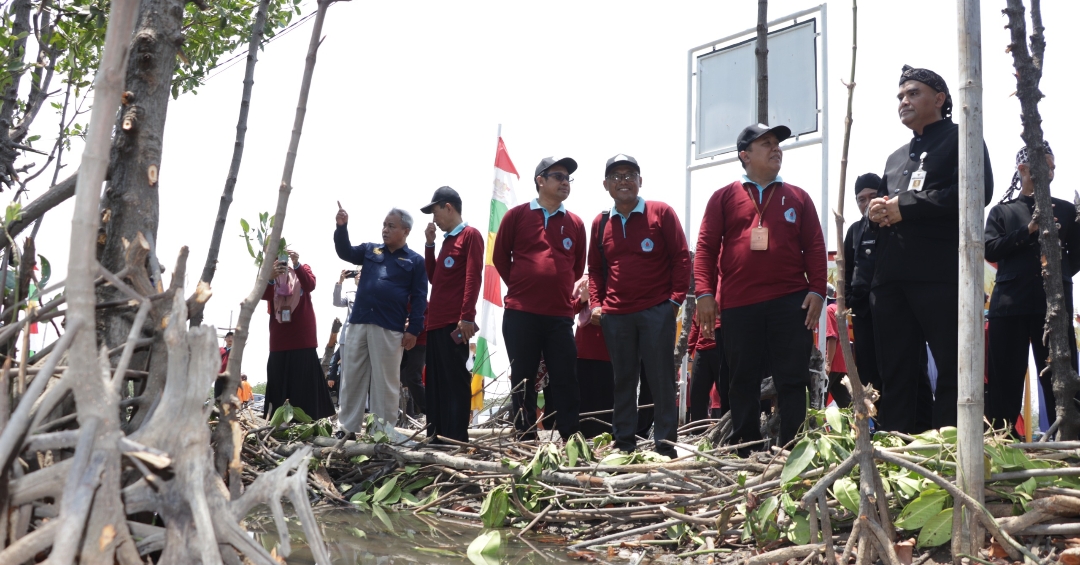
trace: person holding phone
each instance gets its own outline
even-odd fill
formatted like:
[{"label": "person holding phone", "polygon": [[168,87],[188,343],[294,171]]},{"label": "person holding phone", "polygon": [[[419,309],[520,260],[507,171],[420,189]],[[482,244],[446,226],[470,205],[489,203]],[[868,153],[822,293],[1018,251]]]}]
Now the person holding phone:
[{"label": "person holding phone", "polygon": [[[434,215],[426,230],[425,263],[427,275],[432,287],[426,323],[428,335],[426,396],[438,400],[427,404],[427,434],[438,444],[439,436],[467,443],[472,391],[472,378],[466,364],[470,355],[468,343],[476,330],[476,304],[481,290],[484,258],[484,243],[482,234],[462,220],[462,202],[458,193],[448,185],[435,191],[430,203],[421,208],[422,213]],[[444,232],[441,246],[436,258],[436,226]]]},{"label": "person holding phone", "polygon": [[400,392],[400,367],[403,351],[413,347],[424,328],[424,319],[427,308],[428,283],[421,256],[407,247],[406,240],[413,224],[412,215],[396,207],[388,213],[382,225],[382,244],[366,243],[355,246],[351,244],[348,231],[348,214],[339,204],[334,241],[337,254],[343,260],[362,267],[355,303],[350,315],[341,370],[339,422],[347,433],[362,432],[366,404],[370,406],[370,411],[385,422],[377,424],[383,428],[393,425],[398,419]]},{"label": "person holding phone", "polygon": [[274,263],[274,278],[269,281],[261,299],[267,301],[269,314],[270,352],[267,362],[267,382],[263,416],[268,419],[287,399],[292,406],[301,408],[305,413],[315,419],[325,418],[334,415],[335,411],[317,351],[316,319],[310,297],[316,286],[316,280],[310,266],[299,262],[299,253],[290,250]]}]

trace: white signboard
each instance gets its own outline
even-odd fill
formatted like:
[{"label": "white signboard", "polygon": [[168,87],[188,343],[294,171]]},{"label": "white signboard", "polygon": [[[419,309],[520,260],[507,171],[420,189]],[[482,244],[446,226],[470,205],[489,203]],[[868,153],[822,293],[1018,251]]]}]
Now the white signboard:
[{"label": "white signboard", "polygon": [[[757,81],[755,48],[756,38],[697,57],[697,128],[696,159],[734,151],[737,134],[746,126],[757,122]],[[768,38],[769,126],[786,125],[797,135],[818,131],[817,57],[816,50],[816,18],[804,22],[770,33]]]}]

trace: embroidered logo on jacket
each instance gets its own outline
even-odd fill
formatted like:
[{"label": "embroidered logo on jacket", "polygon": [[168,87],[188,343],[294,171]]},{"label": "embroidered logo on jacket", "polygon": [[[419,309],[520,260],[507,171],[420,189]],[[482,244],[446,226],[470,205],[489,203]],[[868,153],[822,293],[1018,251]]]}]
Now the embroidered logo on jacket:
[{"label": "embroidered logo on jacket", "polygon": [[568,238],[564,238],[563,243],[562,241],[563,247],[567,250],[569,250],[572,246],[573,242],[571,238],[567,237]]},{"label": "embroidered logo on jacket", "polygon": [[796,212],[794,208],[790,208],[784,212],[784,216],[786,220],[790,223],[795,223],[797,217]]},{"label": "embroidered logo on jacket", "polygon": [[449,268],[453,267],[454,263],[455,263],[453,257],[446,257],[444,261],[444,267]]},{"label": "embroidered logo on jacket", "polygon": [[649,238],[645,238],[641,243],[641,249],[646,252],[651,252],[654,248],[654,242]]}]

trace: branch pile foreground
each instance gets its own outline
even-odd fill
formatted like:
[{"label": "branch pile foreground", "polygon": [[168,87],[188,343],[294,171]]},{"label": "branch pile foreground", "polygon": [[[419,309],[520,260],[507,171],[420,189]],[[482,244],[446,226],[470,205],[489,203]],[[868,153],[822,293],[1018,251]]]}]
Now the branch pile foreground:
[{"label": "branch pile foreground", "polygon": [[[728,418],[693,423],[680,430],[677,459],[671,461],[646,450],[627,455],[615,449],[606,434],[587,441],[575,435],[569,442],[522,442],[496,430],[467,444],[427,445],[421,435],[394,444],[380,431],[349,442],[332,439],[328,422],[281,422],[248,429],[243,450],[249,476],[310,445],[317,467],[309,476],[309,485],[322,504],[350,505],[385,521],[399,511],[472,520],[520,537],[530,532],[554,535],[567,543],[570,557],[603,561],[652,554],[654,559],[688,558],[696,562],[848,562],[860,524],[882,542],[866,552],[871,562],[912,563],[913,553],[924,552],[916,561],[949,560],[949,551],[934,552],[953,538],[955,508],[966,504],[956,486],[956,432],[951,427],[915,436],[876,433],[872,445],[882,486],[871,497],[874,507],[883,500],[891,517],[890,533],[860,515],[859,467],[849,455],[855,448],[854,416],[834,408],[810,413],[811,428],[801,434],[790,451],[776,448],[742,459],[733,454],[743,445],[717,446],[729,429]],[[1043,562],[1052,558],[1069,562],[1071,537],[1080,532],[1080,442],[1016,444],[989,431],[984,440],[989,473],[984,511],[994,538],[979,559],[988,563],[1011,563],[1010,553]],[[828,512],[830,528],[816,528],[821,511]],[[826,504],[804,506],[803,500],[816,501],[824,492]],[[830,546],[838,555],[826,555]]]}]

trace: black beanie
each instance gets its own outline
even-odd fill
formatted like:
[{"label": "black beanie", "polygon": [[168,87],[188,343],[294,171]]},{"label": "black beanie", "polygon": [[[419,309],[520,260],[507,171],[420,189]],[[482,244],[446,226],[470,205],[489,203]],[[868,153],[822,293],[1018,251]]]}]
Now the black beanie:
[{"label": "black beanie", "polygon": [[854,195],[857,196],[863,190],[867,188],[872,188],[877,190],[881,182],[880,178],[877,174],[871,173],[866,173],[857,178],[854,184]]}]

